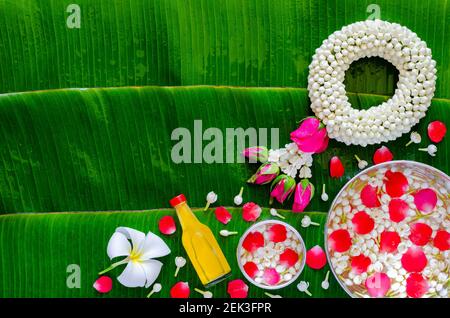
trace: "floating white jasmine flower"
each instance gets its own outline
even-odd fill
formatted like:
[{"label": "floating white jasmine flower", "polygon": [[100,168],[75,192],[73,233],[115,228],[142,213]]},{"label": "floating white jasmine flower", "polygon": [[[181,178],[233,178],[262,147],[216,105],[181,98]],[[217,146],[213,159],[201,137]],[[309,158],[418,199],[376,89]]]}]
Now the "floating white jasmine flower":
[{"label": "floating white jasmine flower", "polygon": [[240,191],[234,198],[234,204],[239,206],[240,205],[242,204],[243,200],[242,196],[244,188],[242,186],[240,190]]},{"label": "floating white jasmine flower", "polygon": [[[398,24],[377,20],[373,21],[367,20],[348,25],[330,35],[315,52],[309,67],[308,86],[309,95],[313,112],[326,126],[329,137],[345,143],[364,146],[394,140],[410,130],[422,118],[430,105],[435,90],[436,74],[436,63],[432,58],[432,52],[416,34],[407,28]],[[360,110],[354,109],[348,100],[343,82],[345,77],[345,72],[353,62],[361,58],[378,56],[391,62],[399,71],[398,87],[394,95],[389,100],[371,108]]]},{"label": "floating white jasmine flower", "polygon": [[204,298],[213,298],[213,293],[209,291],[203,291],[197,288],[194,288],[195,291],[203,295]]},{"label": "floating white jasmine flower", "polygon": [[418,144],[421,142],[421,136],[418,132],[414,131],[413,131],[410,136],[410,141],[404,146],[408,147],[408,146],[413,143]]},{"label": "floating white jasmine flower", "polygon": [[301,282],[297,285],[297,289],[301,292],[303,292],[310,296],[312,296],[312,294],[308,291],[309,283],[304,281],[299,281]]},{"label": "floating white jasmine flower", "polygon": [[417,150],[427,152],[429,155],[434,157],[435,156],[437,151],[437,147],[433,144],[429,144],[427,148],[420,148]]},{"label": "floating white jasmine flower", "polygon": [[209,206],[217,201],[218,197],[216,193],[212,191],[207,194],[206,199],[207,202],[205,207],[204,210],[205,212],[209,207]]},{"label": "floating white jasmine flower", "polygon": [[282,296],[278,295],[271,294],[267,292],[263,293],[270,298],[282,298]]},{"label": "floating white jasmine flower", "polygon": [[152,289],[147,296],[147,298],[150,298],[154,293],[158,293],[160,292],[162,288],[161,284],[157,283],[155,283],[152,288]]},{"label": "floating white jasmine flower", "polygon": [[159,261],[153,259],[170,254],[170,250],[166,243],[159,237],[151,232],[146,235],[142,232],[126,227],[118,227],[108,242],[107,251],[107,255],[112,259],[121,256],[125,256],[125,258],[115,263],[103,271],[98,274],[101,275],[109,271],[122,264],[127,264],[123,272],[118,276],[117,280],[123,285],[127,287],[144,287],[148,288],[157,278],[163,264]]},{"label": "floating white jasmine flower", "polygon": [[233,235],[235,235],[239,233],[235,231],[221,230],[219,233],[221,236],[226,237]]},{"label": "floating white jasmine flower", "polygon": [[322,282],[321,285],[322,288],[326,290],[329,288],[329,275],[330,271],[327,271],[325,278]]},{"label": "floating white jasmine flower", "polygon": [[186,259],[184,258],[185,257],[179,256],[175,258],[176,271],[175,272],[174,277],[177,277],[179,270],[186,265]]},{"label": "floating white jasmine flower", "polygon": [[355,155],[355,157],[358,162],[358,168],[362,170],[363,169],[368,166],[368,162],[364,160],[362,160],[358,157],[360,156]]},{"label": "floating white jasmine flower", "polygon": [[306,215],[302,218],[301,223],[302,227],[306,228],[310,226],[310,225],[319,226],[320,226],[320,224],[315,222],[312,222],[310,217],[307,215]]},{"label": "floating white jasmine flower", "polygon": [[325,190],[325,184],[323,184],[321,197],[322,201],[326,201],[324,202],[328,201],[329,198],[328,195]]},{"label": "floating white jasmine flower", "polygon": [[273,216],[278,217],[282,219],[285,219],[285,217],[278,213],[276,209],[272,208],[270,210],[270,214]]}]

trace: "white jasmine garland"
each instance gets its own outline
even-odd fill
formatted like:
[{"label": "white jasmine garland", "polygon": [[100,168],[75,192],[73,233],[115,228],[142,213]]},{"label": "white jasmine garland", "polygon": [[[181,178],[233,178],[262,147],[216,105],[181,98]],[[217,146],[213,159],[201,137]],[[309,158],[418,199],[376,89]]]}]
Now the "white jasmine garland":
[{"label": "white jasmine garland", "polygon": [[[316,115],[326,126],[329,137],[345,143],[364,146],[394,140],[407,132],[424,117],[435,91],[436,71],[436,63],[432,58],[431,51],[421,39],[413,32],[407,28],[398,24],[379,20],[358,22],[346,26],[329,36],[316,51],[309,67],[308,88],[311,101],[311,107]],[[361,58],[377,56],[385,59],[394,65],[399,71],[399,78],[394,96],[387,101],[379,105],[366,110],[353,109],[346,95],[344,82],[345,72],[353,62]]]}]

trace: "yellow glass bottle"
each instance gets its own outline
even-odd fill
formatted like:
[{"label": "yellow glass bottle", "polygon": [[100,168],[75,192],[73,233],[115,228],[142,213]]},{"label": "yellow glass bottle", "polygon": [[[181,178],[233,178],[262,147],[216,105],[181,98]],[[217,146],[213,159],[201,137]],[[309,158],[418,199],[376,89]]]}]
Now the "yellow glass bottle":
[{"label": "yellow glass bottle", "polygon": [[231,273],[231,269],[218,243],[209,227],[201,223],[196,217],[190,208],[187,204],[185,196],[181,194],[170,200],[171,206],[175,208],[179,220],[182,228],[182,243],[190,260],[194,267],[203,285],[208,287],[220,281],[225,278]]}]

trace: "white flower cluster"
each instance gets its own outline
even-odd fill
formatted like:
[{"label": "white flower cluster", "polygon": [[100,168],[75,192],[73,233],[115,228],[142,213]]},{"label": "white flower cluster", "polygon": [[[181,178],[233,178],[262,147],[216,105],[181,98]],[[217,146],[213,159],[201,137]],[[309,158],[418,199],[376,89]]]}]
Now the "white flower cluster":
[{"label": "white flower cluster", "polygon": [[[424,116],[434,94],[436,77],[436,63],[432,58],[431,51],[424,42],[413,32],[404,26],[379,20],[358,22],[348,25],[330,35],[316,51],[309,67],[308,88],[311,101],[311,108],[319,119],[326,125],[329,137],[345,143],[365,146],[393,140],[410,131],[411,127],[418,123]],[[395,92],[392,98],[385,102],[366,110],[353,109],[347,98],[344,82],[345,72],[353,62],[361,58],[374,56],[382,57],[394,65],[399,70],[399,78]]]},{"label": "white flower cluster", "polygon": [[311,168],[313,160],[312,158],[312,154],[300,151],[295,143],[290,143],[285,145],[285,148],[275,149],[277,150],[270,149],[269,151],[268,162],[276,163],[280,168],[282,172],[291,177],[294,178],[298,175],[300,179],[308,178],[312,178]]}]

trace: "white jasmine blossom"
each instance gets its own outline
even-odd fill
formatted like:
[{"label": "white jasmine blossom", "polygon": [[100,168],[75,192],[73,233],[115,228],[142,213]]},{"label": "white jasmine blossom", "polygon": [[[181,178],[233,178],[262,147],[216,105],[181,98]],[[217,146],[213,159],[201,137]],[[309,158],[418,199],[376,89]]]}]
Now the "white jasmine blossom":
[{"label": "white jasmine blossom", "polygon": [[433,144],[429,144],[427,148],[419,148],[418,150],[420,151],[427,152],[429,155],[434,157],[435,156],[437,151],[437,147]]},{"label": "white jasmine blossom", "polygon": [[155,293],[157,293],[161,291],[162,289],[162,285],[158,283],[155,283],[152,287],[152,289],[147,296],[147,298],[149,298]]},{"label": "white jasmine blossom", "polygon": [[355,157],[358,162],[358,168],[362,170],[363,169],[367,167],[368,166],[368,162],[359,158],[359,156],[355,155]]},{"label": "white jasmine blossom", "polygon": [[421,142],[421,136],[418,132],[414,131],[413,131],[410,136],[410,141],[404,146],[408,147],[408,146],[413,143],[418,144]]},{"label": "white jasmine blossom", "polygon": [[244,188],[242,186],[240,190],[240,191],[234,198],[234,204],[238,206],[242,204],[243,200],[242,196]]},{"label": "white jasmine blossom", "polygon": [[221,230],[219,233],[221,236],[226,237],[238,234],[238,232],[236,231]]},{"label": "white jasmine blossom", "polygon": [[194,288],[195,291],[203,295],[204,298],[213,298],[213,293],[209,291],[204,291],[197,288]]},{"label": "white jasmine blossom", "polygon": [[311,170],[308,166],[304,166],[300,169],[299,174],[299,178],[302,179],[308,178],[312,178],[312,174]]},{"label": "white jasmine blossom", "polygon": [[322,288],[326,290],[329,288],[329,275],[330,271],[327,271],[325,278],[322,282],[321,285]]},{"label": "white jasmine blossom", "polygon": [[325,184],[323,184],[321,197],[322,201],[328,201],[329,198],[328,195],[325,190]]},{"label": "white jasmine blossom", "polygon": [[204,210],[205,212],[209,207],[209,206],[217,201],[218,197],[216,193],[212,191],[207,194],[206,199],[207,202],[205,207]]},{"label": "white jasmine blossom", "polygon": [[297,285],[297,289],[301,292],[303,292],[307,294],[308,296],[312,296],[312,294],[308,291],[309,285],[309,283],[304,281],[299,281],[301,282]]},{"label": "white jasmine blossom", "polygon": [[175,272],[174,277],[177,277],[179,270],[186,265],[186,259],[183,257],[179,256],[175,258],[176,271]]},{"label": "white jasmine blossom", "polygon": [[269,211],[272,216],[278,217],[282,219],[285,219],[285,217],[278,213],[276,209],[272,208],[271,207],[270,211]]},{"label": "white jasmine blossom", "polygon": [[320,226],[320,224],[315,222],[312,222],[310,217],[307,215],[306,215],[302,218],[301,223],[302,227],[306,228],[310,226],[310,225],[319,226]]}]

